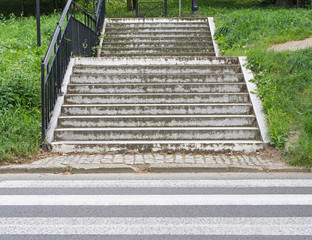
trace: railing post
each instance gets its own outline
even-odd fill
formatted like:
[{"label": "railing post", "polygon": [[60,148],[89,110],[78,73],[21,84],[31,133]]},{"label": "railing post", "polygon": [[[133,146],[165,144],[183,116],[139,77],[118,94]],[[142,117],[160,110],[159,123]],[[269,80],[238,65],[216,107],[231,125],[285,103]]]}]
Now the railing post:
[{"label": "railing post", "polygon": [[192,12],[194,15],[198,15],[198,7],[197,0],[192,0]]},{"label": "railing post", "polygon": [[45,146],[45,132],[46,127],[45,120],[46,122],[45,115],[45,80],[45,71],[44,60],[42,60],[41,65],[41,118],[42,116],[41,122],[42,123],[41,125],[42,138],[41,140],[43,149]]},{"label": "railing post", "polygon": [[[56,52],[57,50],[56,57],[57,65],[56,69],[57,73],[56,72],[57,78],[57,94],[60,94],[61,92],[61,54],[60,50],[61,50],[60,46],[61,42],[61,30],[60,31],[57,40],[57,45]],[[59,22],[57,22],[57,27],[61,29],[61,27]]]},{"label": "railing post", "polygon": [[36,9],[37,25],[37,46],[40,47],[41,45],[41,39],[40,24],[40,1],[38,0],[36,0]]}]

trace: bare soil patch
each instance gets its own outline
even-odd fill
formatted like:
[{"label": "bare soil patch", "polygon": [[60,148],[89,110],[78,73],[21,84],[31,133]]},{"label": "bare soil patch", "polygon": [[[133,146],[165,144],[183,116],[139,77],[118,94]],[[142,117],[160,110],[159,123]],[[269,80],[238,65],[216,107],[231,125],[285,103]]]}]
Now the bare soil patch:
[{"label": "bare soil patch", "polygon": [[312,37],[303,40],[295,41],[291,41],[280,44],[278,44],[274,45],[269,48],[270,49],[277,51],[283,51],[287,50],[294,51],[301,49],[303,49],[307,48],[312,47]]}]

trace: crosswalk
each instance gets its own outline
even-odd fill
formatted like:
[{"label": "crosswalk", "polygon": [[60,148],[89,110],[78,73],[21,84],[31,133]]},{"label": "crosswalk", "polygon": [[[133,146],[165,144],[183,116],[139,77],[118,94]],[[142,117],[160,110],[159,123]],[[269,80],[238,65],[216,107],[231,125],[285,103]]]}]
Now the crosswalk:
[{"label": "crosswalk", "polygon": [[109,179],[97,180],[77,180],[69,178],[65,180],[0,180],[0,239],[92,239],[232,239],[312,239],[312,179],[169,179],[165,180],[157,179],[127,179],[115,180]]}]

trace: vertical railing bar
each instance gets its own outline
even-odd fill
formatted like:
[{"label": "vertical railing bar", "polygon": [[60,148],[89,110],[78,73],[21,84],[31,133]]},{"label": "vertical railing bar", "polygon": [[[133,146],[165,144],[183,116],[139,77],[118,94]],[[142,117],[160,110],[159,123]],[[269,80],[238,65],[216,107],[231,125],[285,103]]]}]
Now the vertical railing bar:
[{"label": "vertical railing bar", "polygon": [[43,148],[45,148],[45,143],[44,145],[45,137],[45,128],[46,130],[45,124],[46,126],[45,122],[46,118],[45,117],[45,70],[44,61],[42,58],[41,65],[41,109],[42,107],[41,118],[42,116],[41,122],[42,126],[41,127],[42,138],[41,140],[43,144]]}]

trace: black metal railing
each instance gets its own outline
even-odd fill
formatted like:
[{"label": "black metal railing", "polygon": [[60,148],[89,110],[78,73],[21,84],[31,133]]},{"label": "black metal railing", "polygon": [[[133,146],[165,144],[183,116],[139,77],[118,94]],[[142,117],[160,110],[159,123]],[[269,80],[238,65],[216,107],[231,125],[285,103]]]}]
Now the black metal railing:
[{"label": "black metal railing", "polygon": [[96,54],[96,46],[98,45],[99,33],[105,19],[105,0],[98,0],[94,17],[74,3],[72,0],[68,0],[58,22],[52,38],[45,56],[42,61],[41,66],[41,75],[42,115],[42,142],[45,147],[44,140],[45,142],[46,132],[52,116],[56,101],[58,96],[62,95],[61,88],[66,71],[71,57],[74,56],[92,56]]},{"label": "black metal railing", "polygon": [[136,0],[136,17],[143,17],[141,18],[148,17],[166,17],[167,15],[167,0],[165,0],[162,2],[139,2],[139,0]]}]

